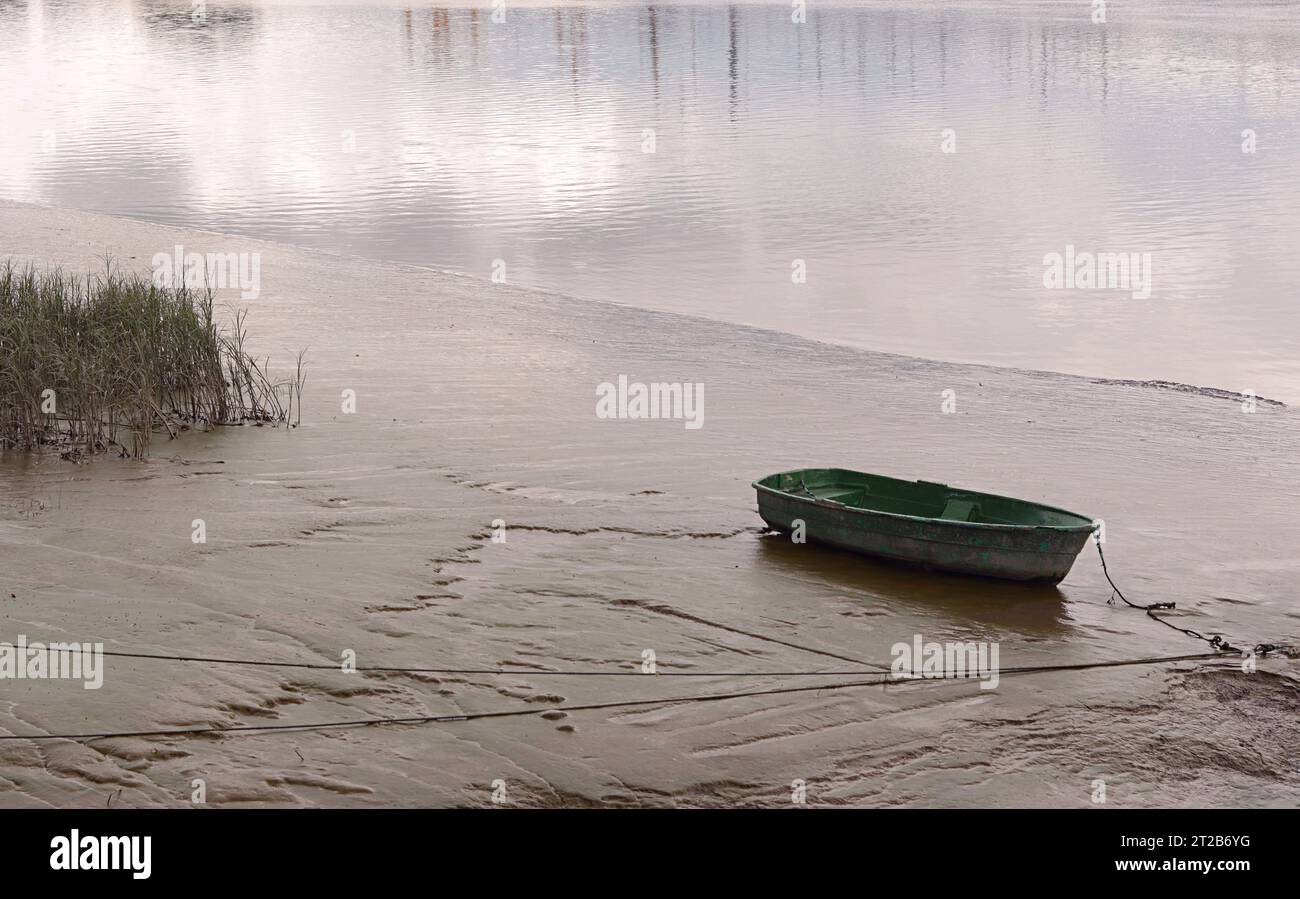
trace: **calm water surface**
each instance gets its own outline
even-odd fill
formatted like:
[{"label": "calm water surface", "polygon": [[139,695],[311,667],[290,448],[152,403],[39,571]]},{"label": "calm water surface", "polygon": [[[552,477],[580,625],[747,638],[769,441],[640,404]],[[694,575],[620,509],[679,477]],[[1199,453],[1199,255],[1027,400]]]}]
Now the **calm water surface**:
[{"label": "calm water surface", "polygon": [[[810,5],[805,24],[792,24],[788,4],[510,6],[504,23],[493,23],[491,8],[208,2],[206,19],[194,20],[189,1],[0,2],[0,196],[230,232],[489,276],[500,259],[509,281],[586,297],[685,312],[900,353],[1110,376],[1171,379],[1300,400],[1300,253],[1300,6],[1266,2],[1112,4],[1106,24],[1093,24],[1088,3]],[[1070,244],[1082,251],[1151,254],[1151,293],[1044,289],[1043,257]],[[796,260],[806,266],[806,284],[791,283]],[[1244,130],[1254,131],[1257,152],[1243,153]],[[942,152],[947,128],[957,152]]]}]

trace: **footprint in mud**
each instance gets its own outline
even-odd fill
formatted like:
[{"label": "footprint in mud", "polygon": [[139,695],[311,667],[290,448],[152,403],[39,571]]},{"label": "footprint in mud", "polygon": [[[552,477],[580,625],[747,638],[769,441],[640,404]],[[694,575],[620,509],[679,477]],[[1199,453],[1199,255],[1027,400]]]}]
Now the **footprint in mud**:
[{"label": "footprint in mud", "polygon": [[558,732],[571,733],[576,733],[576,727],[571,724],[565,724],[557,727],[556,729]]},{"label": "footprint in mud", "polygon": [[529,703],[545,703],[549,705],[556,705],[561,704],[565,701],[566,697],[556,694],[533,693],[525,688],[517,688],[497,687],[497,693],[508,698],[522,700]]},{"label": "footprint in mud", "polygon": [[541,717],[546,720],[554,721],[555,720],[560,720],[568,717],[568,713],[561,710],[552,710],[542,713]]}]

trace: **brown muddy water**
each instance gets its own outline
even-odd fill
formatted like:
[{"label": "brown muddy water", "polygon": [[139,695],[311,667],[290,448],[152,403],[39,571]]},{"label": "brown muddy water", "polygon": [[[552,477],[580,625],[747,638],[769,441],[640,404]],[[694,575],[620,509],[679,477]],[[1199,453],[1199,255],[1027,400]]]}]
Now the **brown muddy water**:
[{"label": "brown muddy water", "polygon": [[[361,666],[480,668],[502,666],[637,671],[648,648],[663,672],[802,672],[888,664],[893,643],[924,639],[997,641],[1003,667],[1197,653],[1199,645],[1109,598],[1091,547],[1058,589],[924,575],[764,534],[749,481],[782,468],[830,463],[947,482],[1049,502],[1105,519],[1111,572],[1134,601],[1176,600],[1172,621],[1237,639],[1300,642],[1295,586],[1300,568],[1300,420],[1293,409],[1263,404],[1247,415],[1238,400],[1068,376],[915,360],[681,315],[589,302],[404,266],[243,239],[262,259],[262,290],[248,325],[258,349],[287,364],[296,348],[310,348],[304,424],[298,430],[227,428],[157,444],[150,462],[5,458],[0,464],[0,594],[5,639],[103,641],[108,650],[334,663],[349,649]],[[971,682],[823,690],[734,700],[541,715],[554,706],[809,685],[809,678],[548,677],[537,674],[434,676],[215,666],[110,658],[100,691],[69,681],[4,681],[0,730],[21,734],[332,721],[536,708],[539,715],[403,727],[211,737],[0,743],[0,805],[12,806],[186,806],[200,778],[213,805],[395,805],[563,805],[790,806],[793,782],[804,781],[810,806],[1091,806],[1100,779],[1113,806],[1295,806],[1300,799],[1300,701],[1292,665],[1266,660],[1249,676],[1227,662],[1002,677],[993,691]],[[136,267],[178,242],[199,251],[232,238],[79,212],[1,204],[0,245],[16,259],[89,270],[104,252]],[[704,383],[703,424],[597,419],[596,385],[618,378]],[[191,542],[193,520],[206,522],[207,543]],[[355,414],[340,409],[345,390],[356,391]],[[504,522],[505,542],[490,540],[494,520]]]}]

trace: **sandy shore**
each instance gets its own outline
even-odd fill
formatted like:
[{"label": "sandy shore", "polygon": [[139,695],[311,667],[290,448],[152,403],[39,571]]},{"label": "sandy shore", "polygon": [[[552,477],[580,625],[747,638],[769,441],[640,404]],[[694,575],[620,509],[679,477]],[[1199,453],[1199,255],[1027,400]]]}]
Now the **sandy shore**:
[{"label": "sandy shore", "polygon": [[[1295,411],[1262,405],[1249,416],[1231,399],[869,353],[716,322],[569,299],[406,266],[343,258],[261,241],[0,202],[0,256],[76,270],[98,268],[105,253],[138,270],[171,249],[261,253],[261,296],[244,304],[253,345],[287,367],[298,348],[309,348],[304,427],[294,431],[234,427],[155,444],[150,462],[0,460],[0,589],[6,639],[87,640],[125,651],[335,663],[349,649],[361,666],[595,668],[634,671],[652,649],[661,671],[812,671],[888,663],[893,643],[924,638],[998,640],[1003,667],[1198,652],[1198,644],[1106,599],[1110,595],[1090,549],[1058,591],[916,575],[763,535],[749,481],[783,468],[833,463],[1038,499],[1106,519],[1112,573],[1136,601],[1177,600],[1180,623],[1246,640],[1300,640],[1294,585],[1300,568],[1300,422]],[[1292,668],[1267,662],[1256,675],[1182,665],[1004,678],[996,691],[967,684],[878,687],[409,727],[200,738],[0,743],[0,806],[186,806],[199,778],[212,805],[491,805],[494,791],[512,805],[789,805],[792,781],[805,781],[809,805],[1090,805],[1099,778],[1112,805],[1295,805],[1300,798],[1298,696]],[[110,659],[102,690],[63,681],[5,681],[0,732],[30,734],[452,714],[794,686],[797,679],[364,674]],[[619,378],[705,384],[704,423],[598,420],[596,385]],[[205,520],[207,543],[191,542],[193,520]],[[957,414],[942,413],[943,391],[955,391]],[[356,414],[340,409],[347,390],[356,392]],[[500,518],[506,542],[488,538]]]}]

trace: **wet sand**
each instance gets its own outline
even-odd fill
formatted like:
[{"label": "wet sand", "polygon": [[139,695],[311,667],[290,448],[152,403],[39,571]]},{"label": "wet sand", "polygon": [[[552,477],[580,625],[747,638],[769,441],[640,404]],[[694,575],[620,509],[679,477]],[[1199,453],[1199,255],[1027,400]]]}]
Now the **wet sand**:
[{"label": "wet sand", "polygon": [[[1300,415],[1265,403],[1246,415],[1235,398],[866,352],[719,322],[542,294],[435,271],[82,213],[0,203],[0,248],[17,261],[93,270],[106,252],[138,270],[169,249],[261,252],[262,296],[246,304],[253,347],[284,366],[306,345],[310,364],[301,429],[229,428],[157,443],[148,463],[101,459],[85,465],[8,456],[0,462],[0,587],[5,639],[103,641],[110,650],[335,663],[350,648],[361,666],[605,668],[634,671],[651,648],[661,671],[813,671],[888,664],[895,641],[998,640],[1002,667],[1193,653],[1201,646],[1121,605],[1113,605],[1091,547],[1056,590],[925,575],[765,535],[749,481],[779,469],[833,464],[1023,496],[1105,519],[1111,573],[1134,601],[1177,600],[1179,624],[1245,641],[1300,641],[1294,586],[1300,569]],[[509,805],[790,805],[791,782],[805,780],[809,806],[1089,806],[1098,777],[1114,806],[1291,806],[1300,801],[1300,700],[1292,664],[1266,660],[1257,674],[1187,664],[1005,677],[994,691],[973,682],[861,688],[541,717],[550,706],[808,685],[809,679],[360,674],[110,659],[102,690],[66,681],[5,681],[0,731],[25,734],[319,721],[536,708],[539,715],[405,727],[218,737],[0,743],[0,806],[185,806],[199,777],[211,805],[491,805],[497,780]],[[704,382],[704,423],[597,420],[594,388],[623,374],[632,380]],[[357,413],[341,413],[341,391],[356,390]],[[193,519],[205,519],[208,543],[191,543]],[[942,414],[942,391],[955,390],[957,413]],[[506,542],[491,542],[493,520],[505,520]]]}]

